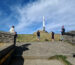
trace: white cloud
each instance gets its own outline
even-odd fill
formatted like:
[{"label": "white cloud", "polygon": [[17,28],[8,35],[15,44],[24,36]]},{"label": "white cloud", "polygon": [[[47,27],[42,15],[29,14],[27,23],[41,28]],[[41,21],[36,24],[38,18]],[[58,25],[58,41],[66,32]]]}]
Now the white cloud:
[{"label": "white cloud", "polygon": [[[34,24],[43,22],[42,21],[42,17],[44,14],[46,21],[46,30],[49,31],[51,30],[49,29],[53,29],[57,27],[58,28],[62,26],[63,25],[67,26],[70,25],[72,29],[75,29],[74,26],[72,28],[72,24],[73,25],[75,25],[75,17],[74,19],[75,15],[75,11],[74,13],[75,7],[75,1],[73,0],[38,0],[37,2],[29,3],[29,4],[22,7],[18,7],[18,5],[16,11],[18,13],[19,17],[16,18],[19,20],[19,23],[16,27],[17,32],[21,32],[26,29],[29,29],[29,26],[32,26]],[[39,28],[37,24],[38,29],[42,29],[42,26],[40,27]],[[30,31],[32,32],[35,30]],[[70,30],[69,27],[68,30]],[[30,29],[32,29],[31,27]]]}]

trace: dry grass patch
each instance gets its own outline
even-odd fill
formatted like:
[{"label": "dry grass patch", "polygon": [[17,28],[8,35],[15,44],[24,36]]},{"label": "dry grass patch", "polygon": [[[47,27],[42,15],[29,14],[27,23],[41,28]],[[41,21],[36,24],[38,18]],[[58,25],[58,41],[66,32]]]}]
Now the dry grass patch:
[{"label": "dry grass patch", "polygon": [[[19,34],[17,40],[17,42],[38,42],[36,33],[32,34]],[[40,33],[40,41],[39,42],[51,41],[51,33],[41,32]],[[60,37],[60,34],[55,34],[55,41],[59,41]]]},{"label": "dry grass patch", "polygon": [[57,55],[50,57],[49,60],[54,59],[56,59],[64,63],[64,65],[72,65],[68,60],[67,62],[67,57],[62,55]]}]

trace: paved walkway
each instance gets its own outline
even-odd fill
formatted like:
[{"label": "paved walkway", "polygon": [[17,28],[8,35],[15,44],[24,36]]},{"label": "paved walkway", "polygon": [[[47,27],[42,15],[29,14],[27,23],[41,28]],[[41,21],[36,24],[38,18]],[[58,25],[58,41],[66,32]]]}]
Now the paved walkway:
[{"label": "paved walkway", "polygon": [[[21,57],[18,59],[19,62],[19,60],[20,59],[20,61],[21,61],[23,62],[17,65],[63,65],[60,61],[54,60],[50,60],[49,62],[48,58],[55,55],[66,55],[68,57],[72,57],[72,56],[75,51],[75,46],[72,45],[68,43],[64,42],[36,42],[32,43],[17,43],[18,48],[17,49],[16,56],[19,57]],[[12,65],[16,65],[14,62]]]},{"label": "paved walkway", "polygon": [[21,45],[22,48],[27,47],[28,48],[25,52],[24,51],[22,55],[25,59],[25,57],[30,57],[28,58],[33,57],[37,57],[37,58],[41,57],[42,59],[42,57],[49,58],[50,56],[59,55],[68,55],[66,56],[72,55],[75,51],[75,46],[72,46],[71,44],[64,42],[41,42],[43,43],[39,42],[40,43],[36,42],[34,43],[24,43],[20,44],[22,43],[18,44],[17,45],[17,46]]}]

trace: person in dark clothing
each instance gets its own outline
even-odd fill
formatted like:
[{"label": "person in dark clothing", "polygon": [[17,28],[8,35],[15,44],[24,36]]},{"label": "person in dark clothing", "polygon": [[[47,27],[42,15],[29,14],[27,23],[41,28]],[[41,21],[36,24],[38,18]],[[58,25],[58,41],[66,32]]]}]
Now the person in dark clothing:
[{"label": "person in dark clothing", "polygon": [[39,41],[40,39],[40,33],[38,29],[37,33],[37,37]]},{"label": "person in dark clothing", "polygon": [[54,40],[54,32],[52,32],[51,35],[52,43]]},{"label": "person in dark clothing", "polygon": [[64,26],[62,26],[61,33],[61,41],[64,40],[63,35],[65,34],[65,30]]},{"label": "person in dark clothing", "polygon": [[65,33],[65,29],[63,25],[62,27],[61,34],[64,35]]},{"label": "person in dark clothing", "polygon": [[14,45],[16,45],[16,44],[17,32],[15,32],[14,37]]}]

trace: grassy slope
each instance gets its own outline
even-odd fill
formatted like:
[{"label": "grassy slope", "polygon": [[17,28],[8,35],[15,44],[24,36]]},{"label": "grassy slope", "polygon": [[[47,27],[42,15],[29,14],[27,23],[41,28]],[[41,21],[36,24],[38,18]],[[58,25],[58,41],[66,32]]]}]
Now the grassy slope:
[{"label": "grassy slope", "polygon": [[[17,42],[37,42],[38,41],[37,38],[36,33],[32,34],[19,34],[17,40]],[[51,34],[43,32],[41,32],[40,35],[41,35],[40,40],[42,42],[47,41],[51,41]],[[55,34],[55,41],[56,41],[60,39],[60,35],[59,34]]]}]

